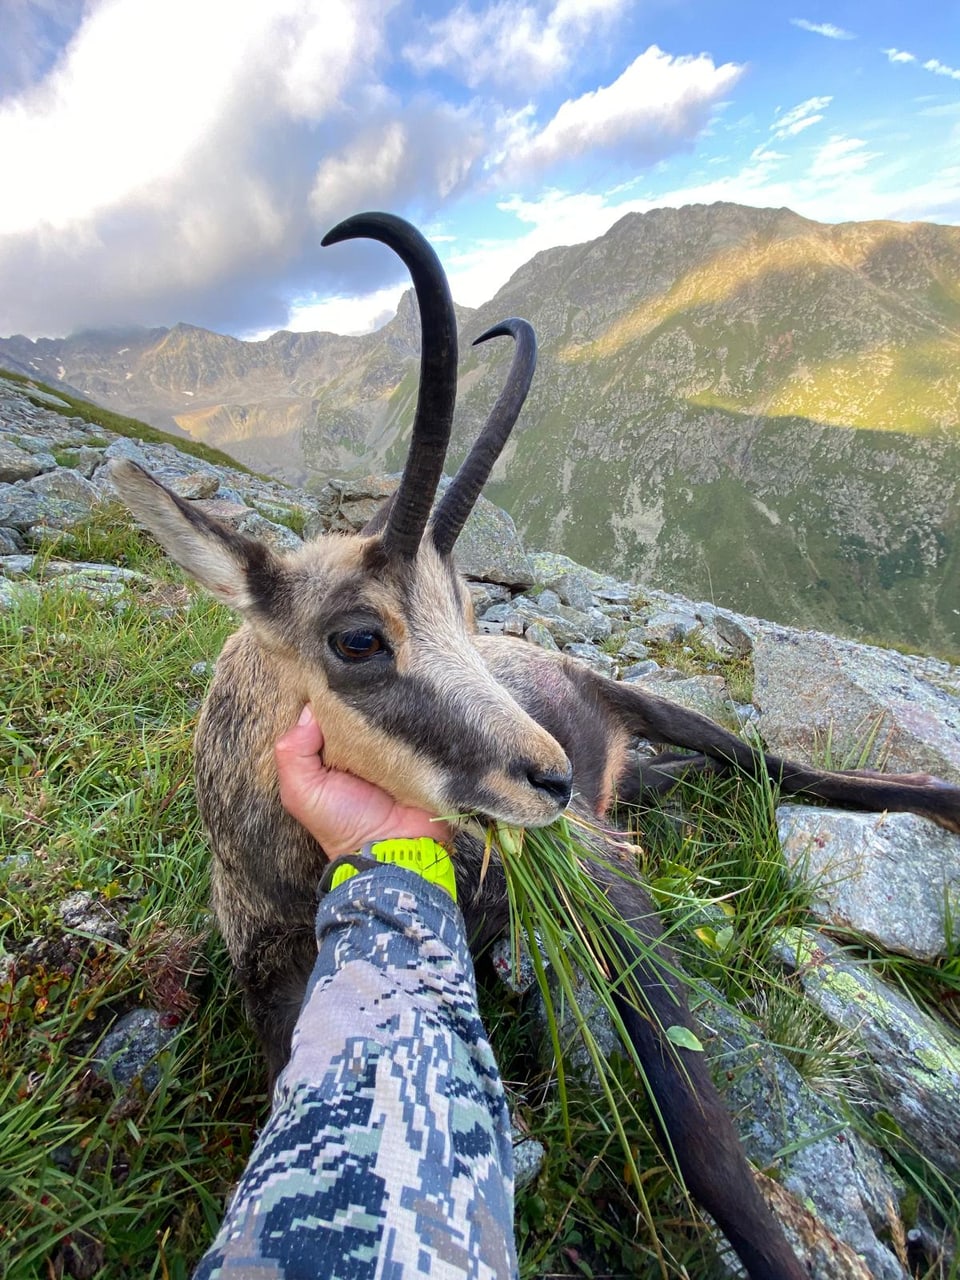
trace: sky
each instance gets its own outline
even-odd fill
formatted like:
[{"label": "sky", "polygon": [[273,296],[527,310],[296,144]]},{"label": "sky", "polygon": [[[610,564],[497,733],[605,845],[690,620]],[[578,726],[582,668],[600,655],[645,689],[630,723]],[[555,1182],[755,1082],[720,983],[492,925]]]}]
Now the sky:
[{"label": "sky", "polygon": [[0,0],[0,335],[57,336],[91,328],[192,323],[250,339],[283,329],[360,333],[387,321],[407,283],[402,265],[381,245],[354,243],[321,249],[323,232],[352,212],[380,208],[404,215],[426,231],[444,262],[456,302],[477,307],[539,250],[599,237],[627,212],[721,200],[788,208],[825,222],[883,218],[960,223],[960,3],[956,0],[471,0],[458,4],[424,0]]}]

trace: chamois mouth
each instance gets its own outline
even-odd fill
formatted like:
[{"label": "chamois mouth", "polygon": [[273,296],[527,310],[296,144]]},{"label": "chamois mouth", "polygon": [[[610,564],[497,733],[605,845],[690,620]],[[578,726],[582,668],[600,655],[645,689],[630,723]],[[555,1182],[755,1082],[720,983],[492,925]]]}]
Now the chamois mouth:
[{"label": "chamois mouth", "polygon": [[538,827],[550,824],[565,810],[572,797],[573,775],[569,762],[565,761],[562,766],[542,767],[527,761],[520,761],[501,771],[489,772],[481,781],[466,807],[479,816],[517,826]]}]

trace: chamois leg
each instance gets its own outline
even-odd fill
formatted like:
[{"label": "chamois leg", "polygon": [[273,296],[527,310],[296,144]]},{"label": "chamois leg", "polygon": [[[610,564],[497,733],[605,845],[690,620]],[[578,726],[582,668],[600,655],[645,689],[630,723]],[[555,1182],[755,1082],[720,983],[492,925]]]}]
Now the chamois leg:
[{"label": "chamois leg", "polygon": [[702,1054],[678,1048],[665,1039],[662,1029],[679,1024],[698,1034],[682,986],[673,975],[675,962],[651,902],[639,887],[602,872],[612,901],[642,941],[634,950],[620,935],[609,943],[642,992],[646,1008],[640,1011],[614,989],[614,998],[631,1041],[642,1064],[662,1124],[689,1192],[714,1218],[748,1270],[750,1280],[807,1280],[807,1273],[788,1244],[779,1225],[763,1199],[730,1118],[711,1079]]},{"label": "chamois leg", "polygon": [[311,928],[265,930],[253,938],[236,965],[236,973],[244,992],[245,1006],[265,1059],[268,1071],[268,1093],[271,1097],[274,1085],[289,1057],[293,1032],[317,955],[315,931]]},{"label": "chamois leg", "polygon": [[[863,770],[831,771],[818,769],[761,752],[706,717],[628,685],[598,678],[602,697],[626,727],[653,741],[688,748],[724,765],[735,765],[752,776],[764,773],[786,793],[809,795],[848,807],[877,812],[888,810],[917,813],[952,831],[960,833],[960,788],[925,774],[890,775]],[[662,767],[684,772],[683,761],[669,756]],[[704,767],[696,756],[685,766],[689,770]]]}]

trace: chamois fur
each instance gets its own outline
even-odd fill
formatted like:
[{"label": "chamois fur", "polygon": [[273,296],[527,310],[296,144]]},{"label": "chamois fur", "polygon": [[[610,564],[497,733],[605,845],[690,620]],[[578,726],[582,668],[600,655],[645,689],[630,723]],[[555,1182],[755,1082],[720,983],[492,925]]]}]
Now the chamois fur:
[{"label": "chamois fur", "polygon": [[[906,808],[960,830],[960,790],[928,777],[824,772],[763,755],[704,717],[628,685],[607,680],[575,661],[516,640],[476,635],[468,591],[452,565],[451,547],[520,410],[535,364],[535,340],[526,322],[512,320],[483,336],[511,335],[517,343],[508,383],[470,455],[432,517],[430,513],[448,441],[456,387],[456,325],[442,269],[426,242],[410,226],[386,214],[365,214],[340,225],[324,243],[361,235],[379,239],[399,253],[411,271],[420,306],[423,341],[420,394],[407,465],[396,497],[360,536],[328,535],[283,558],[202,514],[125,459],[113,463],[115,486],[176,561],[245,620],[221,653],[195,738],[198,799],[213,848],[212,905],[232,958],[273,1081],[287,1059],[291,1033],[315,956],[316,887],[327,860],[323,850],[280,804],[273,745],[309,701],[323,729],[325,762],[378,782],[402,802],[443,814],[469,813],[533,827],[551,822],[567,806],[593,818],[606,818],[615,796],[667,788],[685,768],[733,767],[775,778],[783,789],[876,810]],[[800,1280],[805,1274],[761,1198],[742,1149],[700,1055],[675,1048],[661,1036],[660,1026],[693,1023],[652,903],[642,890],[602,869],[610,850],[598,849],[596,874],[642,944],[622,960],[635,968],[654,1018],[623,1006],[624,1021],[645,1068],[665,1130],[689,1189],[721,1226],[754,1280]],[[480,945],[501,929],[507,916],[502,872],[495,864],[481,877],[481,844],[468,824],[454,842],[459,897],[472,938]],[[700,753],[655,759],[639,777],[628,745],[633,734]]]}]

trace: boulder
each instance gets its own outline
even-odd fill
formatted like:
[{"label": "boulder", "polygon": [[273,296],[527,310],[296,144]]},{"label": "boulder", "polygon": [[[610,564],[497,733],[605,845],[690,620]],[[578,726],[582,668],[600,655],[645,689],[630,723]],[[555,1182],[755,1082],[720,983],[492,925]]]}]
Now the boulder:
[{"label": "boulder", "polygon": [[953,782],[960,782],[960,698],[917,674],[916,664],[897,653],[812,632],[770,627],[758,633],[753,650],[754,680],[753,697],[761,713],[757,727],[770,749],[787,758],[823,765],[828,745],[831,768],[870,767],[895,772],[926,771]]},{"label": "boulder", "polygon": [[793,873],[813,885],[812,911],[824,923],[854,930],[888,950],[928,961],[947,954],[955,924],[960,918],[960,837],[912,813],[870,814],[783,804],[775,813],[783,850]]}]

